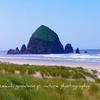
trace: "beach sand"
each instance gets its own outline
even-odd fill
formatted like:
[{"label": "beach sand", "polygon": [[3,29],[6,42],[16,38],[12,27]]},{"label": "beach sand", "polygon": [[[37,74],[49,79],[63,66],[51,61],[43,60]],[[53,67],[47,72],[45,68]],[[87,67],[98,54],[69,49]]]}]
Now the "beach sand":
[{"label": "beach sand", "polygon": [[100,64],[96,63],[98,64],[94,63],[90,63],[78,62],[68,62],[70,61],[65,62],[61,61],[63,62],[59,61],[50,61],[36,60],[20,59],[11,59],[3,58],[5,59],[1,58],[0,57],[0,62],[3,62],[17,64],[24,64],[37,65],[49,65],[47,66],[51,65],[50,66],[54,65],[59,66],[72,67],[82,67],[90,71],[90,70],[94,69],[92,70],[97,70],[98,73],[97,74],[100,79]]},{"label": "beach sand", "polygon": [[63,66],[76,67],[81,67],[85,68],[89,70],[89,69],[92,70],[90,69],[95,69],[100,72],[100,64],[92,63],[76,62],[68,62],[70,61],[65,62],[61,61],[63,62],[59,61],[47,61],[39,60],[35,60],[21,59],[9,59],[3,58],[5,59],[1,58],[0,59],[1,62],[5,62],[17,64],[24,64],[37,65],[50,65]]}]

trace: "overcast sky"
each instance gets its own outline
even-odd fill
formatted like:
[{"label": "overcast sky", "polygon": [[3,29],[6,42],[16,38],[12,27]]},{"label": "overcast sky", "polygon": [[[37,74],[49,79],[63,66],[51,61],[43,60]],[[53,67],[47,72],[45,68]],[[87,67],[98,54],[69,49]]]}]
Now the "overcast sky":
[{"label": "overcast sky", "polygon": [[29,39],[33,32],[41,25],[45,25],[49,27],[53,30],[58,34],[61,41],[64,46],[65,46],[66,43],[72,43],[72,44],[74,48],[78,47],[82,49],[91,48],[96,49],[100,49],[100,0],[0,0],[0,50],[6,50],[10,48],[16,48],[18,45],[19,49],[24,42],[27,45]]}]

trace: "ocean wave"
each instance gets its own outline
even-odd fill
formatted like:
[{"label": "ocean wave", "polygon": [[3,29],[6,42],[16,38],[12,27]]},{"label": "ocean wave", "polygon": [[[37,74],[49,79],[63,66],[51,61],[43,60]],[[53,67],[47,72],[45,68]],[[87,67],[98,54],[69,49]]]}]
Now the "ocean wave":
[{"label": "ocean wave", "polygon": [[68,61],[83,62],[99,62],[100,64],[100,54],[37,54],[39,55],[33,54],[32,55],[30,54],[26,55],[0,55],[0,59],[21,59],[26,60],[24,59],[29,60],[41,60],[56,61]]}]

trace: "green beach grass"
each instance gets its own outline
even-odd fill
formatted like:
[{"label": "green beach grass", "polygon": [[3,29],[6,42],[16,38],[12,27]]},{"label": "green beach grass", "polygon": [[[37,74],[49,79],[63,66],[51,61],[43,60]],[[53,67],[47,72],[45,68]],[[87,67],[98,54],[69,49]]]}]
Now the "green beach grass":
[{"label": "green beach grass", "polygon": [[[13,64],[1,63],[0,66],[0,100],[100,100],[100,83],[99,79],[96,75],[96,71],[92,71],[90,72],[85,69],[81,68],[82,67],[74,68],[66,67],[62,66],[56,67],[58,66],[44,66],[26,65],[21,65]],[[43,77],[34,77],[33,74],[37,73],[35,72],[40,72],[42,76]],[[95,81],[90,81],[85,78],[88,77],[89,77]],[[17,73],[16,75],[15,71],[19,71],[21,73]],[[53,76],[50,78],[45,76]]]}]

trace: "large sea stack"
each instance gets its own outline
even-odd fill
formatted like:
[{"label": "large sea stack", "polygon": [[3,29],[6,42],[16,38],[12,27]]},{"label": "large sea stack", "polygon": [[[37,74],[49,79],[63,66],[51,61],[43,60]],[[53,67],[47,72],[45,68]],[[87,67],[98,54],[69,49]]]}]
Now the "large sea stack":
[{"label": "large sea stack", "polygon": [[52,53],[57,54],[64,53],[63,45],[61,43],[58,36],[54,31],[47,27],[43,25],[41,25],[32,35],[29,41],[27,48],[28,53],[35,54],[48,54]]}]

